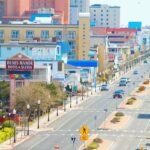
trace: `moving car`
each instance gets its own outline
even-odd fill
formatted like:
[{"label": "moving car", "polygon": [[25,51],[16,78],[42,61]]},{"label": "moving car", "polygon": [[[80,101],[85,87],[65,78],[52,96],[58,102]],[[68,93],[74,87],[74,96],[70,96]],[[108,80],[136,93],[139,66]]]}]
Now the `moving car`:
[{"label": "moving car", "polygon": [[118,90],[116,90],[116,92],[120,92],[121,94],[125,94],[124,90],[120,89]]},{"label": "moving car", "polygon": [[133,74],[136,75],[138,74],[138,71],[136,70],[134,70]]},{"label": "moving car", "polygon": [[144,63],[148,63],[147,60],[144,60]]},{"label": "moving car", "polygon": [[101,91],[108,91],[109,89],[109,88],[108,84],[102,84],[101,87]]},{"label": "moving car", "polygon": [[113,98],[115,99],[116,98],[122,98],[123,97],[120,91],[115,91],[113,94]]},{"label": "moving car", "polygon": [[125,80],[120,80],[119,85],[120,86],[126,86],[127,85],[127,81]]}]

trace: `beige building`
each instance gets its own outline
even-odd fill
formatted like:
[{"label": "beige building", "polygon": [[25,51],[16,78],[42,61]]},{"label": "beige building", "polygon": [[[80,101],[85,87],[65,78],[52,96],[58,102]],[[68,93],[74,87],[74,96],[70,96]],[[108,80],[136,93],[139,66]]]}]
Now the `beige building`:
[{"label": "beige building", "polygon": [[54,40],[63,41],[68,41],[71,48],[76,55],[76,59],[83,60],[88,59],[88,52],[90,48],[90,17],[89,13],[84,13],[79,15],[79,25],[62,25],[42,24],[29,24],[25,23],[19,24],[0,24],[0,43],[7,43],[11,41],[13,42],[18,41],[22,41],[31,42],[35,41],[39,42],[40,41],[45,42],[43,41],[49,42]]}]

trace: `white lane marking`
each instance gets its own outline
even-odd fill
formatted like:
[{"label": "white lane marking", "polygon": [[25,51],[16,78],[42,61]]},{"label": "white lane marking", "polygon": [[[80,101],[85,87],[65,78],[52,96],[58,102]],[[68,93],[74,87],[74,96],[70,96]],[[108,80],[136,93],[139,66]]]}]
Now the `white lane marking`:
[{"label": "white lane marking", "polygon": [[26,150],[32,150],[33,148],[41,143],[49,137],[50,135],[47,134],[45,138],[44,136],[41,140],[37,140],[39,141],[34,144],[29,148]]}]

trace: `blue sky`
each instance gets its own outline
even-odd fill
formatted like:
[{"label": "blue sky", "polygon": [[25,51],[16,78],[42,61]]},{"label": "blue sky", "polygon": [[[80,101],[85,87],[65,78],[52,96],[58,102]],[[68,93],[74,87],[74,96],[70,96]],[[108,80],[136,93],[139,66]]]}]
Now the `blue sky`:
[{"label": "blue sky", "polygon": [[116,5],[121,7],[121,25],[127,25],[128,23],[128,21],[142,21],[143,23],[143,25],[150,25],[150,0],[90,0],[90,4],[96,4],[94,3],[101,4]]}]

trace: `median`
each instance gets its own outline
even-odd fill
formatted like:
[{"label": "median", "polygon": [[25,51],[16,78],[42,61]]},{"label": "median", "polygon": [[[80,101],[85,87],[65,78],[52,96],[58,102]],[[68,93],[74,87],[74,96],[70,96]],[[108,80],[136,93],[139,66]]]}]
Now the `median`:
[{"label": "median", "polygon": [[109,149],[111,145],[113,142],[109,140],[103,139],[102,139],[98,136],[100,135],[94,134],[91,136],[90,136],[89,140],[86,141],[85,144],[81,145],[82,146],[78,149],[81,150],[100,150]]},{"label": "median", "polygon": [[142,103],[142,101],[134,97],[130,97],[128,98],[122,102],[121,103],[119,107],[119,108],[126,109],[135,109],[140,107]]},{"label": "median", "polygon": [[104,122],[100,125],[99,129],[107,129],[116,130],[124,128],[128,122],[130,118],[130,116],[128,116],[121,112],[114,112],[108,116]]}]

